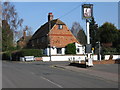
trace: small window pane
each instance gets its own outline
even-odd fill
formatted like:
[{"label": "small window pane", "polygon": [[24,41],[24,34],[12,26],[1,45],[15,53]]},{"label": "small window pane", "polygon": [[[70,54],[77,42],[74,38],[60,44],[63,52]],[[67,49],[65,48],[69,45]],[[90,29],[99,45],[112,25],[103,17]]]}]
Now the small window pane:
[{"label": "small window pane", "polygon": [[63,25],[58,25],[58,29],[63,29]]},{"label": "small window pane", "polygon": [[80,51],[78,47],[77,50],[78,54]]},{"label": "small window pane", "polygon": [[57,48],[57,54],[62,54],[62,49],[61,48]]}]

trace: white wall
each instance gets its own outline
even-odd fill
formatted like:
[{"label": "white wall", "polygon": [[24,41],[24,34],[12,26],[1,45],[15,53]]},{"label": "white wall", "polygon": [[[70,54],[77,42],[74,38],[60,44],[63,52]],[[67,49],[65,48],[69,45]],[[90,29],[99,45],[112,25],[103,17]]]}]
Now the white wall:
[{"label": "white wall", "polygon": [[51,48],[51,55],[56,55],[57,53],[57,49],[55,48]]},{"label": "white wall", "polygon": [[[68,61],[72,59],[79,60],[83,60],[84,61],[85,60],[85,56],[83,55],[66,55],[64,56],[51,56],[51,61]],[[47,57],[42,57],[43,59],[43,61],[50,61],[50,58],[46,56]],[[97,55],[93,55],[92,59],[93,57],[93,60],[97,60]]]},{"label": "white wall", "polygon": [[[75,43],[75,46],[76,46],[76,54],[84,54],[85,53],[85,47],[82,46],[81,44]],[[51,55],[58,55],[57,53],[57,48],[55,47],[50,48],[51,49]],[[47,48],[44,50],[45,55],[48,55],[49,56],[49,48]],[[62,48],[62,54],[61,55],[65,55],[65,48]],[[79,49],[79,52],[77,52],[77,48]],[[59,55],[60,55],[60,54]]]},{"label": "white wall", "polygon": [[65,48],[62,48],[62,55],[65,55]]},{"label": "white wall", "polygon": [[[76,54],[84,54],[85,52],[85,47],[80,44],[76,43],[75,42],[76,50]],[[79,49],[79,52],[77,52],[77,49]]]},{"label": "white wall", "polygon": [[94,60],[98,60],[98,55],[91,55],[91,58]]},{"label": "white wall", "polygon": [[[51,48],[50,47],[51,51],[51,55],[57,55],[57,48],[55,47]],[[46,56],[47,54],[49,56],[49,48],[48,48],[44,50]],[[62,54],[58,54],[61,55],[65,55],[65,48],[62,48]]]},{"label": "white wall", "polygon": [[[120,55],[113,55],[113,59],[120,59]],[[105,55],[105,60],[108,60],[110,56],[111,55]]]},{"label": "white wall", "polygon": [[50,57],[42,57],[43,61],[50,61]]},{"label": "white wall", "polygon": [[[57,51],[56,53],[56,48],[50,48],[51,52],[51,55],[56,55]],[[49,56],[49,48],[47,48],[44,50],[44,54]]]}]

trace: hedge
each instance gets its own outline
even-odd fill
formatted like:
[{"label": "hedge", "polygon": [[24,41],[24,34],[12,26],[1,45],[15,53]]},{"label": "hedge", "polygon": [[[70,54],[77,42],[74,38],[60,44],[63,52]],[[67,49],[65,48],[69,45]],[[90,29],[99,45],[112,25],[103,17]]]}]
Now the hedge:
[{"label": "hedge", "polygon": [[41,57],[42,57],[42,51],[39,49],[22,49],[22,50],[15,52],[12,53],[12,60],[19,60],[20,58],[21,57],[28,56]]},{"label": "hedge", "polygon": [[11,52],[9,51],[2,53],[2,60],[11,60]]},{"label": "hedge", "polygon": [[116,54],[120,54],[120,52],[117,51],[120,50],[116,48],[112,48],[108,47],[110,48],[103,48],[102,51],[105,55],[109,54],[113,54],[111,55]]},{"label": "hedge", "polygon": [[66,54],[76,54],[76,47],[74,43],[70,43],[72,44],[68,44],[66,47],[65,55]]}]

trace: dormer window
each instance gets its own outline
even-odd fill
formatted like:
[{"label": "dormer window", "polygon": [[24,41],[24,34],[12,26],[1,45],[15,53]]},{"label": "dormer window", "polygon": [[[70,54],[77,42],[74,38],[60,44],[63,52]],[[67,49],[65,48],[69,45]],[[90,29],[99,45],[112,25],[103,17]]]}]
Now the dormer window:
[{"label": "dormer window", "polygon": [[63,25],[58,25],[58,29],[63,29]]}]

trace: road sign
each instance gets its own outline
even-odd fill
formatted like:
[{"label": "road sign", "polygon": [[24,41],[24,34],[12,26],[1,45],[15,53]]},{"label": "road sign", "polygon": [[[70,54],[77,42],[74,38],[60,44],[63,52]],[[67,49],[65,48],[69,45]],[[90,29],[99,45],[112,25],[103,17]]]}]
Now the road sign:
[{"label": "road sign", "polygon": [[85,47],[85,53],[92,53],[92,45],[90,44],[86,44]]},{"label": "road sign", "polygon": [[82,7],[82,18],[87,19],[94,17],[93,16],[93,4],[83,4]]}]

